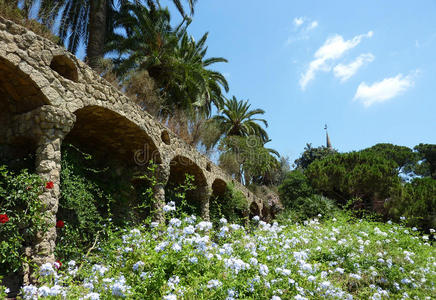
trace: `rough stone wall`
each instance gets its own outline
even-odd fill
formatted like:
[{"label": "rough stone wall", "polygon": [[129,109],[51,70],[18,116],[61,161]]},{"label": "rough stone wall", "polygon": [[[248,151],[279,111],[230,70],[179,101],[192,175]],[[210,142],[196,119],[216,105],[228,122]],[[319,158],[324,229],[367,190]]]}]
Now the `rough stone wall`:
[{"label": "rough stone wall", "polygon": [[[219,194],[224,182],[234,182],[237,189],[247,197],[248,206],[263,214],[263,202],[243,186],[235,181],[206,157],[185,142],[94,72],[89,67],[66,50],[14,23],[0,17],[0,144],[5,143],[14,144],[15,139],[23,137],[34,141],[36,149],[36,170],[44,179],[55,183],[55,188],[41,196],[50,209],[51,215],[48,221],[53,224],[53,228],[32,251],[51,257],[53,252],[55,236],[54,223],[59,195],[60,147],[64,138],[91,143],[93,147],[109,150],[125,157],[126,163],[141,165],[146,163],[151,159],[159,163],[159,173],[162,184],[155,187],[155,195],[162,200],[156,206],[162,207],[164,199],[164,187],[172,172],[189,172],[195,175],[198,185],[197,193],[202,203],[203,216],[207,218],[209,214],[209,198],[212,193]],[[40,257],[34,258],[40,264],[44,259]],[[155,219],[161,220],[163,216],[158,214]]]}]

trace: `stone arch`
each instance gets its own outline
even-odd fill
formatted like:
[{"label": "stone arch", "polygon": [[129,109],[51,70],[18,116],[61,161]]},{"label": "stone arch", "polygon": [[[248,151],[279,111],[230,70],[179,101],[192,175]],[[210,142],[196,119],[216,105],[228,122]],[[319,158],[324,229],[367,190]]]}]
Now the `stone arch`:
[{"label": "stone arch", "polygon": [[227,183],[223,180],[219,178],[218,178],[216,179],[215,179],[212,185],[212,193],[215,197],[216,196],[224,195],[227,189]]},{"label": "stone arch", "polygon": [[194,176],[194,183],[197,187],[202,186],[206,186],[207,182],[206,178],[201,168],[194,162],[190,159],[185,156],[179,155],[175,155],[170,162],[170,180],[179,183],[183,183],[185,178],[185,174],[189,174]]},{"label": "stone arch", "polygon": [[174,192],[179,186],[185,182],[186,174],[192,175],[194,179],[193,184],[196,188],[186,192],[187,203],[193,208],[187,213],[193,213],[198,215],[202,215],[203,204],[205,193],[207,193],[207,180],[201,168],[193,161],[185,156],[177,155],[170,160],[170,173],[166,189],[167,200],[175,200],[177,205],[180,199],[174,199]]},{"label": "stone arch", "polygon": [[0,151],[2,154],[1,160],[12,162],[21,158],[28,157],[35,153],[37,141],[28,131],[24,132],[18,137],[7,137],[13,126],[14,120],[14,116],[31,111],[37,108],[49,103],[49,101],[38,86],[29,75],[24,72],[16,65],[4,58],[0,57]]},{"label": "stone arch", "polygon": [[78,74],[77,69],[75,64],[70,58],[65,55],[57,55],[52,58],[52,60],[50,64],[50,68],[55,71],[61,76],[74,82],[78,82]]},{"label": "stone arch", "polygon": [[156,164],[162,163],[160,153],[154,141],[145,131],[132,121],[116,112],[104,107],[93,105],[81,108],[75,111],[76,119],[75,125],[66,138],[64,142],[80,145],[86,145],[92,152],[96,152],[103,157],[109,157],[122,162],[127,165],[146,166],[152,159]]},{"label": "stone arch", "polygon": [[12,63],[1,57],[0,58],[0,112],[7,110],[14,114],[27,112],[44,105],[49,104],[49,100],[47,98],[42,92],[38,85],[30,78],[30,75],[25,73]]},{"label": "stone arch", "polygon": [[250,214],[250,219],[251,219],[255,216],[259,216],[260,218],[261,213],[261,209],[258,203],[254,201],[250,204],[249,210]]}]

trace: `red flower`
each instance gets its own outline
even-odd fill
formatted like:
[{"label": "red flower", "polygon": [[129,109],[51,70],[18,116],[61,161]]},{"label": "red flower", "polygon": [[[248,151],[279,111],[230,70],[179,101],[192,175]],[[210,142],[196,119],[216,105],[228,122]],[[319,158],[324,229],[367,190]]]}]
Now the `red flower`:
[{"label": "red flower", "polygon": [[52,181],[48,181],[50,182],[47,182],[45,188],[48,189],[52,189],[54,187],[54,183]]},{"label": "red flower", "polygon": [[0,214],[0,223],[4,224],[9,221],[9,216],[8,218],[7,214]]},{"label": "red flower", "polygon": [[54,264],[54,267],[59,270],[62,266],[62,262],[61,264],[60,260],[56,260]]},{"label": "red flower", "polygon": [[63,228],[65,224],[64,225],[64,221],[60,220],[59,219],[56,223],[56,227],[59,228]]}]

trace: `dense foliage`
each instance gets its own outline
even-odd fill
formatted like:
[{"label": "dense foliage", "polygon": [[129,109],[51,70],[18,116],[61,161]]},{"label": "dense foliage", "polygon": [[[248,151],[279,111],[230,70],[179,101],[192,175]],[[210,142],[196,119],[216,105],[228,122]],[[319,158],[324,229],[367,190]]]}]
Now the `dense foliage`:
[{"label": "dense foliage", "polygon": [[256,136],[252,136],[244,137],[235,135],[231,135],[222,139],[218,149],[222,152],[219,158],[219,165],[229,173],[235,177],[238,181],[247,185],[255,181],[261,183],[267,181],[270,174],[276,171],[280,168],[280,164],[277,159],[278,153],[272,149],[266,148],[260,138]]},{"label": "dense foliage", "polygon": [[40,286],[25,286],[22,292],[28,299],[54,297],[63,294],[70,299],[114,299],[119,298],[140,299],[146,296],[153,299],[364,299],[404,298],[431,299],[434,295],[436,249],[428,243],[429,236],[419,236],[416,232],[398,224],[386,224],[354,219],[345,214],[339,214],[320,223],[316,218],[299,224],[267,224],[254,217],[250,227],[245,228],[222,219],[219,228],[214,230],[211,223],[199,221],[194,217],[170,218],[166,226],[147,225],[117,231],[108,242],[98,244],[94,252],[83,261],[65,261],[58,271],[48,264],[40,268]]},{"label": "dense foliage", "polygon": [[221,218],[226,218],[229,222],[243,225],[247,221],[248,213],[247,199],[245,197],[242,192],[238,191],[232,183],[227,184],[225,193],[222,195],[212,195],[210,202],[210,219],[213,224],[218,225]]},{"label": "dense foliage", "polygon": [[349,152],[351,153],[336,154],[314,162],[310,164],[305,173],[311,184],[317,191],[341,204],[345,204],[349,199],[358,198],[362,200],[365,208],[372,209],[376,201],[383,200],[389,197],[390,189],[400,184],[396,163],[371,153],[359,152]]},{"label": "dense foliage", "polygon": [[398,188],[392,190],[390,199],[387,203],[390,215],[398,220],[402,217],[407,217],[407,223],[410,226],[416,226],[427,230],[431,228],[436,228],[436,180],[429,178],[417,178],[410,182],[398,187]]},{"label": "dense foliage", "polygon": [[337,151],[324,146],[316,147],[315,149],[309,142],[304,149],[304,151],[299,158],[294,161],[296,168],[305,170],[313,161],[319,160],[330,155],[337,153]]},{"label": "dense foliage", "polygon": [[281,185],[279,187],[279,194],[283,205],[287,208],[295,208],[295,202],[298,198],[303,197],[309,197],[316,193],[310,184],[307,178],[302,171],[298,170],[293,170],[287,174]]},{"label": "dense foliage", "polygon": [[38,175],[31,174],[25,169],[16,173],[11,171],[5,166],[0,166],[0,277],[6,275],[11,272],[19,272],[26,260],[23,250],[35,243],[36,232],[44,232],[47,224],[44,221],[44,207],[38,196],[42,193],[45,186]]}]

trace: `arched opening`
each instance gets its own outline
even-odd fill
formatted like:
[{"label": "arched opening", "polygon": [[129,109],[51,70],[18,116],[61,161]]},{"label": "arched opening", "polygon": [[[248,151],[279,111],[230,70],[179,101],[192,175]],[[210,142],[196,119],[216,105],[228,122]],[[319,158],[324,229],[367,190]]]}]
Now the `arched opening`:
[{"label": "arched opening", "polygon": [[209,172],[211,172],[211,164],[209,161],[206,166],[206,170]]},{"label": "arched opening", "polygon": [[250,213],[250,219],[251,219],[255,216],[260,216],[260,212],[261,212],[259,205],[254,200],[251,204],[249,209]]},{"label": "arched opening", "polygon": [[74,82],[78,82],[78,74],[77,69],[74,63],[71,59],[64,55],[57,55],[59,56],[54,56],[51,62],[50,67],[52,69],[57,72],[61,76]]},{"label": "arched opening", "polygon": [[76,118],[76,122],[73,128],[64,141],[79,146],[83,149],[98,154],[102,159],[120,161],[125,165],[136,166],[145,166],[151,161],[158,164],[162,162],[159,151],[150,136],[142,129],[137,125],[125,117],[109,109],[97,106],[87,106],[75,112]]},{"label": "arched opening", "polygon": [[236,190],[233,184],[228,185],[223,179],[217,178],[212,185],[212,195],[209,206],[210,212],[210,218],[213,223],[218,224],[220,219],[224,217],[231,223],[236,223],[243,224],[244,222],[243,218],[247,209],[247,201],[243,194],[240,191]]},{"label": "arched opening", "polygon": [[171,141],[169,134],[167,130],[163,130],[161,134],[161,139],[166,145],[170,145]]},{"label": "arched opening", "polygon": [[67,195],[63,190],[59,205],[58,218],[68,220],[74,224],[78,222],[77,214],[68,202],[75,201],[69,194],[73,193],[77,182],[89,182],[83,186],[89,199],[89,204],[102,219],[113,215],[113,222],[119,226],[142,220],[150,214],[151,195],[144,194],[150,186],[149,178],[154,175],[148,171],[153,165],[150,161],[157,164],[161,163],[161,157],[153,141],[144,130],[128,119],[109,109],[97,106],[88,106],[76,111],[76,123],[63,142],[62,151],[62,177],[64,191],[72,191]]},{"label": "arched opening", "polygon": [[189,214],[201,215],[201,204],[202,192],[199,187],[203,187],[208,184],[201,168],[191,160],[183,156],[175,156],[170,163],[170,176],[165,190],[166,202],[173,201],[176,203],[176,207],[180,207],[185,212]]},{"label": "arched opening", "polygon": [[[34,81],[25,73],[4,58],[0,58],[0,154],[0,160],[4,163],[14,162],[15,163],[19,160],[27,159],[34,154],[36,147],[36,142],[27,137],[14,138],[7,143],[7,134],[12,125],[13,116],[19,114],[27,112],[49,103],[48,99],[44,95]],[[31,165],[33,169],[33,163],[26,163],[26,165]]]}]

